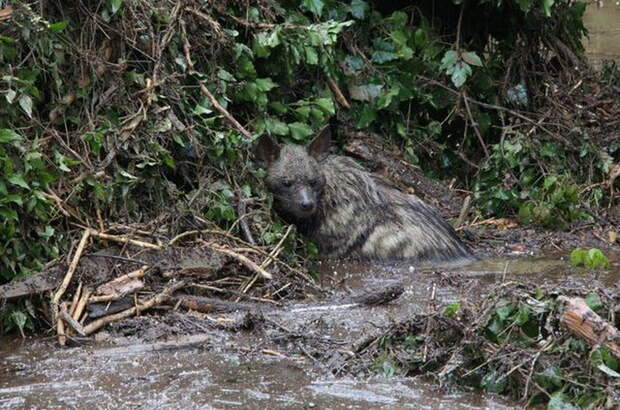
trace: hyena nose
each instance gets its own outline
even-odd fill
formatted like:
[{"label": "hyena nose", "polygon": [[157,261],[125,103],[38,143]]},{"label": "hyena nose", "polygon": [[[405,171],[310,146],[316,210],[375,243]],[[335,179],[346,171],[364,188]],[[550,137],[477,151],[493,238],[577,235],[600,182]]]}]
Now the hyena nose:
[{"label": "hyena nose", "polygon": [[303,199],[300,205],[302,210],[307,211],[312,210],[314,206],[314,202],[312,200],[308,199]]}]

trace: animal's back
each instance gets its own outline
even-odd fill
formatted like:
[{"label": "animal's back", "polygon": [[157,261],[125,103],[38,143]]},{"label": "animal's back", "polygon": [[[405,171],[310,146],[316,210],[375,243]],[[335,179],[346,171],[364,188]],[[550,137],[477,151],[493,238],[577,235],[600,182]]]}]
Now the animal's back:
[{"label": "animal's back", "polygon": [[394,188],[362,168],[351,159],[340,156],[330,155],[320,162],[321,167],[327,181],[317,215],[318,221],[310,228],[308,235],[318,243],[323,253],[333,257],[348,256],[374,260],[409,260],[419,262],[434,262],[468,260],[473,258],[470,252],[460,241],[455,232],[432,207],[413,195],[406,194]]}]

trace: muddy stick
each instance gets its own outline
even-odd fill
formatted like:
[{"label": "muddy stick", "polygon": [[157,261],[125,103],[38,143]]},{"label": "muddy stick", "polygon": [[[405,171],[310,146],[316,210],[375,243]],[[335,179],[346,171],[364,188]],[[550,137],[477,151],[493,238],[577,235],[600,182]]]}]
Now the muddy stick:
[{"label": "muddy stick", "polygon": [[[101,285],[97,288],[96,293],[103,294],[107,294],[114,293],[117,288],[124,283],[143,278],[147,272],[150,267],[147,265],[145,265],[140,268],[131,272],[114,279],[106,283]],[[96,298],[94,295],[91,299]]]},{"label": "muddy stick", "polygon": [[334,96],[336,100],[340,106],[346,109],[350,109],[350,105],[346,98],[337,84],[332,77],[328,77],[327,79],[327,83]]},{"label": "muddy stick", "polygon": [[570,332],[584,340],[591,345],[601,344],[605,346],[618,358],[620,358],[620,345],[615,341],[620,340],[620,331],[593,311],[588,306],[584,299],[577,297],[574,298],[560,297],[558,299],[565,304],[565,309],[560,319],[560,323],[567,328]]},{"label": "muddy stick", "polygon": [[[251,244],[222,230],[210,229],[206,229],[202,230],[192,230],[181,233],[168,242],[168,246],[171,246],[182,239],[191,235],[208,234],[223,236],[234,241],[242,244],[250,248],[254,252],[262,254],[264,256],[268,257],[269,253],[257,246]],[[280,259],[274,260],[289,271],[300,277],[316,290],[321,290],[321,287],[317,285],[313,279],[299,269],[296,269]]]},{"label": "muddy stick", "polygon": [[72,315],[73,319],[77,321],[79,321],[82,314],[83,313],[92,292],[92,290],[88,288],[86,288],[83,292]]},{"label": "muddy stick", "polygon": [[245,256],[237,253],[218,245],[214,243],[209,243],[209,246],[213,249],[228,256],[230,256],[235,259],[242,264],[262,277],[266,279],[272,279],[273,277],[271,274]]},{"label": "muddy stick", "polygon": [[132,294],[140,290],[144,287],[144,281],[137,279],[133,279],[126,283],[119,289],[114,289],[109,293],[101,295],[91,296],[88,301],[88,303],[111,302],[122,298],[127,295]]},{"label": "muddy stick", "polygon": [[78,287],[74,294],[70,307],[70,308],[69,314],[71,315],[75,312],[77,305],[78,302],[81,297],[82,291],[82,287],[83,285],[81,281],[78,283]]},{"label": "muddy stick", "polygon": [[86,335],[90,335],[104,326],[117,321],[134,315],[142,311],[162,303],[168,299],[173,293],[186,285],[186,281],[179,281],[167,287],[160,293],[143,303],[118,313],[101,318],[90,323],[84,327],[84,332]]},{"label": "muddy stick", "polygon": [[457,229],[461,228],[470,209],[471,201],[471,195],[468,195],[463,202],[463,204],[459,215],[457,221],[455,225],[455,229]]},{"label": "muddy stick", "polygon": [[239,201],[237,210],[239,215],[238,220],[245,238],[249,243],[255,246],[256,242],[253,237],[246,218],[247,214],[247,200],[242,197]]},{"label": "muddy stick", "polygon": [[57,326],[56,326],[59,345],[61,346],[65,346],[66,344],[66,338],[64,322],[60,316],[58,316],[57,321]]},{"label": "muddy stick", "polygon": [[128,244],[144,248],[158,250],[162,248],[162,246],[146,242],[128,238],[123,236],[112,235],[90,229],[90,235],[103,239],[121,243]]},{"label": "muddy stick", "polygon": [[283,248],[283,244],[289,235],[294,225],[289,225],[285,233],[276,246],[270,253],[265,261],[261,264],[261,268],[265,269],[266,268],[276,259]]},{"label": "muddy stick", "polygon": [[54,295],[52,302],[52,311],[56,319],[58,315],[58,305],[61,299],[68,287],[70,283],[79,261],[88,241],[90,234],[90,229],[86,228],[84,231],[77,248],[71,263],[63,280],[59,288]]},{"label": "muddy stick", "polygon": [[232,302],[220,299],[207,297],[187,295],[177,295],[168,301],[173,304],[177,303],[186,308],[204,313],[244,311],[251,312],[256,311],[260,309],[260,305],[254,303]]},{"label": "muddy stick", "polygon": [[239,132],[247,138],[251,138],[251,133],[242,126],[216,99],[211,92],[207,89],[202,81],[199,85],[201,91],[210,101],[214,108],[224,116]]},{"label": "muddy stick", "polygon": [[82,336],[86,336],[83,327],[71,316],[67,310],[65,305],[63,305],[60,311],[60,315],[63,320],[80,335]]}]

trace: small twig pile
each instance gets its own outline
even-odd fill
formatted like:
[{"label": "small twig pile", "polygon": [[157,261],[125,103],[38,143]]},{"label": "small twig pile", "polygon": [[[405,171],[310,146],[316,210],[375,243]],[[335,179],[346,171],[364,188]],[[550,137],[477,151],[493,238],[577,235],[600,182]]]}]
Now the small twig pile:
[{"label": "small twig pile", "polygon": [[[114,235],[89,228],[85,228],[63,280],[51,299],[51,309],[60,345],[65,345],[68,337],[75,335],[89,336],[106,325],[136,315],[148,309],[171,302],[191,309],[202,310],[199,305],[200,297],[188,295],[174,295],[181,289],[199,289],[206,292],[227,293],[238,299],[242,297],[252,300],[279,305],[273,299],[286,288],[292,287],[291,280],[273,292],[260,291],[263,297],[249,296],[250,290],[261,280],[279,282],[286,276],[299,277],[306,286],[317,287],[306,274],[277,259],[290,228],[279,243],[269,252],[259,247],[251,245],[220,230],[187,231],[176,236],[165,244],[149,242],[129,235]],[[152,263],[145,263],[140,268],[116,277],[94,288],[92,283],[76,282],[75,277],[80,262],[92,237],[153,253],[147,259],[156,261]],[[206,249],[240,265],[244,270],[253,273],[252,277],[240,282],[236,280],[221,281],[220,284],[238,284],[239,290],[226,290],[217,285],[216,274],[226,268],[226,264],[210,266],[208,261],[198,266],[177,266],[165,259],[170,259],[170,252],[184,248],[173,248],[181,240],[200,235],[218,235],[226,241],[198,240]],[[132,304],[119,311],[112,309],[111,305],[129,297],[134,299]],[[88,313],[89,307],[105,303],[104,313],[93,316]],[[231,305],[220,299],[209,299],[211,311],[214,304]],[[266,269],[274,264],[280,280],[274,280],[274,274]],[[74,292],[70,300],[63,300],[68,290],[73,285]],[[113,256],[104,256],[115,259],[145,262],[139,260]],[[230,242],[244,245],[242,247],[231,245]]]}]

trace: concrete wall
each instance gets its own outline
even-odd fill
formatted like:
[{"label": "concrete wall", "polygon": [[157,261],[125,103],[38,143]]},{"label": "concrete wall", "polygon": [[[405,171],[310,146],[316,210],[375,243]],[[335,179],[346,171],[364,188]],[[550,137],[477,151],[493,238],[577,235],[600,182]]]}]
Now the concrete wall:
[{"label": "concrete wall", "polygon": [[589,31],[589,38],[584,39],[584,43],[587,55],[595,66],[599,64],[601,60],[608,60],[613,59],[620,63],[620,0],[604,0],[601,8],[596,3],[588,5],[585,15],[585,24]]}]

